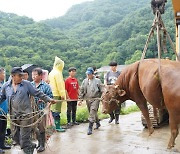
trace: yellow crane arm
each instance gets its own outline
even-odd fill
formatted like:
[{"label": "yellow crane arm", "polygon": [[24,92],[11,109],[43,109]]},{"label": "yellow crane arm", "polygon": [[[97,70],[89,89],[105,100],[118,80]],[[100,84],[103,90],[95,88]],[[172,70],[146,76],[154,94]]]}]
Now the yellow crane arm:
[{"label": "yellow crane arm", "polygon": [[176,51],[180,57],[180,0],[172,0],[172,2],[174,13],[176,24]]}]

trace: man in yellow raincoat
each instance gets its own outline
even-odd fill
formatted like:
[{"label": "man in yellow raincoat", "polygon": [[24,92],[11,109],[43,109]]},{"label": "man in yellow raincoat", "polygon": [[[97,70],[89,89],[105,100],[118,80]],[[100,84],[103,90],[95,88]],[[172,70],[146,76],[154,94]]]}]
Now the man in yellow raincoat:
[{"label": "man in yellow raincoat", "polygon": [[[65,84],[63,78],[62,72],[64,67],[64,61],[63,61],[58,57],[56,55],[54,65],[52,70],[49,74],[49,78],[50,84],[52,90],[53,96],[55,100],[61,100],[66,99]],[[52,114],[54,118],[56,127],[56,130],[59,132],[64,132],[65,130],[61,128],[60,123],[60,118],[61,108],[62,102],[58,102],[57,104],[51,105]]]}]

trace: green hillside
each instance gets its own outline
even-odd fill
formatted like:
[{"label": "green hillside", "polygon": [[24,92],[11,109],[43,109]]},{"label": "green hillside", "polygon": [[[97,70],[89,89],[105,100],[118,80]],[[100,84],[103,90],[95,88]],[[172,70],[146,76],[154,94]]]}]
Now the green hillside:
[{"label": "green hillside", "polygon": [[[62,17],[57,18],[40,22],[35,22],[31,19],[26,17],[22,17],[12,14],[0,12],[0,65],[6,68],[8,72],[14,66],[20,66],[26,63],[31,63],[36,64],[50,71],[54,61],[54,57],[58,56],[65,61],[65,68],[64,75],[67,76],[67,67],[74,66],[78,68],[78,77],[82,79],[85,75],[84,73],[86,68],[90,66],[95,66],[99,67],[103,65],[107,65],[111,60],[116,60],[119,64],[130,63],[139,58],[144,47],[145,42],[153,20],[153,16],[150,4],[147,0],[134,0],[130,2],[126,0],[94,0],[96,1],[79,4],[74,6]],[[166,12],[163,16],[165,24],[172,38],[174,39],[175,35],[174,19],[172,11],[172,7],[170,1],[166,5]],[[150,44],[148,51],[147,57],[155,57],[157,54],[157,50],[154,39]],[[171,49],[170,49],[168,54],[163,55],[172,58],[173,55]]]},{"label": "green hillside", "polygon": [[[45,23],[55,28],[62,30],[66,33],[67,36],[74,38],[80,42],[82,46],[90,51],[96,53],[102,57],[100,61],[102,65],[107,65],[110,60],[114,59],[120,64],[124,64],[127,60],[131,58],[132,54],[137,50],[142,51],[150,29],[154,18],[151,8],[150,1],[144,0],[134,0],[129,3],[128,1],[124,0],[96,0],[93,2],[89,2],[75,6],[70,9],[65,16],[50,20],[46,20]],[[174,23],[174,19],[172,11],[172,5],[169,1],[166,5],[166,12],[163,16],[164,21],[167,28],[173,39],[174,39],[175,30]],[[156,57],[157,49],[155,44],[155,40],[153,40],[149,47],[149,51],[147,57]],[[170,48],[170,54],[163,55],[166,56],[172,57],[172,52]]]}]

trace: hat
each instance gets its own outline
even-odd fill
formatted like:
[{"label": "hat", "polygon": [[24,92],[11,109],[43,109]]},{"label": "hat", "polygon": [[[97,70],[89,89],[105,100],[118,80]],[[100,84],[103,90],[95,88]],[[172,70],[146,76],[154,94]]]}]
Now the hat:
[{"label": "hat", "polygon": [[86,74],[94,74],[94,71],[92,67],[89,67],[86,72]]},{"label": "hat", "polygon": [[20,67],[14,67],[13,69],[12,67],[11,74],[17,74],[15,73],[20,74],[24,74],[22,68]]},{"label": "hat", "polygon": [[74,67],[70,67],[68,70],[69,72],[74,71],[76,71],[76,68]]},{"label": "hat", "polygon": [[112,62],[109,63],[109,66],[117,66],[117,62],[112,61]]}]

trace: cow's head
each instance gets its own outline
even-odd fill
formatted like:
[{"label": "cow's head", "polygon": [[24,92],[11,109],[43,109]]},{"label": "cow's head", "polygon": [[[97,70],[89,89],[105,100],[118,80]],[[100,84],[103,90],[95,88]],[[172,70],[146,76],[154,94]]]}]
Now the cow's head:
[{"label": "cow's head", "polygon": [[117,109],[120,104],[124,102],[120,99],[122,98],[122,100],[124,95],[125,97],[126,93],[125,91],[120,89],[118,85],[109,85],[105,87],[104,90],[104,91],[102,95],[102,112],[106,114],[109,113],[110,113],[116,109]]}]

